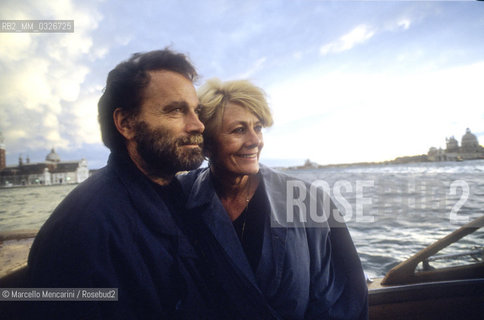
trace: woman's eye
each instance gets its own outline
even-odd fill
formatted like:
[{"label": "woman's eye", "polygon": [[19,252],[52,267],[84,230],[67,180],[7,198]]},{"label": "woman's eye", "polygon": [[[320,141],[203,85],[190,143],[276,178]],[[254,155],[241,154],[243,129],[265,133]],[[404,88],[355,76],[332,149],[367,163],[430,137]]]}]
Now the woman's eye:
[{"label": "woman's eye", "polygon": [[258,125],[254,127],[254,131],[258,133],[262,131],[262,126],[260,125]]},{"label": "woman's eye", "polygon": [[243,133],[245,132],[245,128],[243,127],[239,127],[235,128],[232,132],[235,133]]}]

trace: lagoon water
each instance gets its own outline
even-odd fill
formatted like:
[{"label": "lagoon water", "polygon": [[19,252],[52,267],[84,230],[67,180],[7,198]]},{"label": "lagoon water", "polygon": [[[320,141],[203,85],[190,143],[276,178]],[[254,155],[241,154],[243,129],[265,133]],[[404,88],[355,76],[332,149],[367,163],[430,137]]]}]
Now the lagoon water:
[{"label": "lagoon water", "polygon": [[[369,276],[379,277],[385,274],[390,268],[469,221],[484,215],[484,160],[477,161],[381,165],[367,166],[339,167],[287,171],[287,173],[328,189],[337,206],[343,212],[364,267]],[[41,226],[61,200],[73,189],[76,185],[57,185],[59,186],[14,188],[0,189],[0,231],[27,229],[37,229]],[[477,247],[484,247],[484,230],[480,230],[443,250],[443,254],[459,253]],[[441,261],[442,264],[462,263],[471,262],[470,258],[466,258],[470,261]],[[438,268],[439,262],[432,264]]]}]

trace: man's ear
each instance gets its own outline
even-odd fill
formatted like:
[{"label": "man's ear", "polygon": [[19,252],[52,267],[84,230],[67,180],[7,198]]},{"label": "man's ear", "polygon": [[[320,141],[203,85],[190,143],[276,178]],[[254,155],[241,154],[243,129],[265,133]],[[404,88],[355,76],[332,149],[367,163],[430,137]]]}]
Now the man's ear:
[{"label": "man's ear", "polygon": [[131,140],[134,136],[135,134],[133,117],[127,112],[121,108],[116,108],[113,113],[113,117],[114,123],[119,133],[124,136],[127,140]]}]

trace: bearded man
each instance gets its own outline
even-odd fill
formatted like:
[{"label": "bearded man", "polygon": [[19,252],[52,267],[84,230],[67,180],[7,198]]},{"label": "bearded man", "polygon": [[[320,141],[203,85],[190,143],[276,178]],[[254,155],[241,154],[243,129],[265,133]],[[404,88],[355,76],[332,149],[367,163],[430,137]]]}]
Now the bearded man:
[{"label": "bearded man", "polygon": [[111,150],[108,165],[74,189],[56,209],[38,233],[29,256],[28,267],[31,286],[39,288],[117,288],[118,301],[63,302],[34,302],[35,315],[48,319],[142,319],[211,318],[210,284],[205,284],[197,258],[196,251],[180,226],[177,214],[183,207],[183,194],[174,176],[178,171],[196,169],[202,162],[202,134],[204,127],[197,117],[200,107],[193,82],[198,74],[184,55],[166,49],[133,55],[129,60],[121,63],[109,73],[105,90],[98,103],[99,119],[104,144]]}]

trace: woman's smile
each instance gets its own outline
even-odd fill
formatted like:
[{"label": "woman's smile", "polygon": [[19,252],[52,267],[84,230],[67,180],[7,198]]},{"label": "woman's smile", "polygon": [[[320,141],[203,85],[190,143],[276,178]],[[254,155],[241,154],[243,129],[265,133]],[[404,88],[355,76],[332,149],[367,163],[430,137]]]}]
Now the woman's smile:
[{"label": "woman's smile", "polygon": [[236,154],[236,156],[246,159],[257,159],[257,153],[252,153],[248,154]]}]

